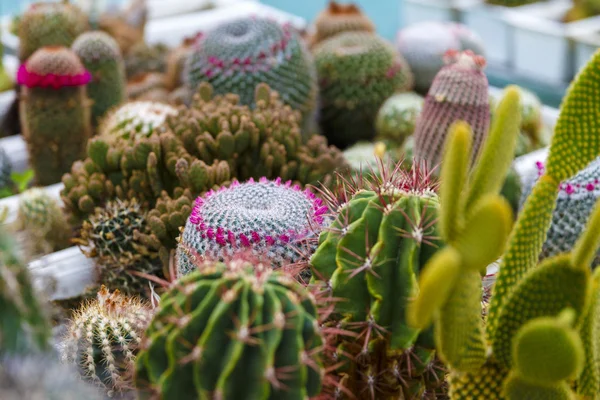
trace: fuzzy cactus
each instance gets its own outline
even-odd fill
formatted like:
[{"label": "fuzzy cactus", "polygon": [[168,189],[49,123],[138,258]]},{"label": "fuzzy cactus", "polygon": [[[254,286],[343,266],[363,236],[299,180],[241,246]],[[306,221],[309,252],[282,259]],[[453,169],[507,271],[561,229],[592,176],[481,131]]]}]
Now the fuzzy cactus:
[{"label": "fuzzy cactus", "polygon": [[36,2],[30,6],[28,10],[20,18],[18,30],[19,42],[19,58],[23,62],[39,49],[46,46],[59,46],[70,47],[77,37],[88,29],[88,21],[86,16],[78,7],[67,2]]},{"label": "fuzzy cactus", "polygon": [[318,90],[316,74],[311,56],[298,34],[290,24],[282,25],[270,19],[248,17],[227,22],[208,32],[199,39],[195,48],[188,57],[184,73],[188,87],[195,90],[201,82],[210,82],[216,94],[233,93],[239,95],[241,104],[251,106],[255,104],[254,90],[258,84],[265,83],[279,93],[281,100],[295,110],[300,111],[302,119],[302,125],[308,127],[316,112]]},{"label": "fuzzy cactus", "polygon": [[130,48],[125,55],[125,61],[126,75],[128,80],[142,74],[151,72],[164,73],[166,70],[166,58],[169,50],[168,47],[162,44],[149,45],[142,41]]},{"label": "fuzzy cactus", "polygon": [[447,65],[439,71],[426,97],[422,111],[417,120],[414,133],[415,140],[414,155],[415,160],[426,162],[430,168],[435,168],[440,163],[446,138],[450,127],[455,121],[462,120],[467,122],[473,130],[473,149],[470,162],[474,162],[487,135],[490,121],[490,111],[487,79],[482,70],[485,66],[485,59],[468,51],[462,52],[449,51],[446,55]]},{"label": "fuzzy cactus", "polygon": [[384,140],[395,146],[400,147],[403,145],[407,137],[414,133],[417,118],[422,110],[424,102],[424,98],[413,92],[395,94],[387,99],[383,104],[379,110],[375,122],[377,140]]},{"label": "fuzzy cactus", "polygon": [[263,264],[254,265],[239,259],[226,264],[217,263],[200,266],[198,270],[180,279],[162,298],[160,307],[146,332],[144,344],[136,363],[136,382],[141,398],[146,399],[153,394],[161,398],[195,399],[200,398],[219,398],[225,400],[248,398],[292,398],[305,399],[319,394],[324,373],[319,351],[323,341],[318,322],[315,300],[304,288],[290,277]]},{"label": "fuzzy cactus", "polygon": [[68,327],[66,332],[59,345],[62,362],[66,364],[77,366],[80,374],[86,381],[93,382],[104,388],[109,396],[133,390],[133,378],[135,359],[142,341],[143,333],[151,319],[151,310],[149,305],[135,298],[126,297],[120,294],[118,290],[111,293],[106,287],[102,286],[95,300],[84,304],[75,314]]},{"label": "fuzzy cactus", "polygon": [[426,94],[430,87],[436,75],[444,65],[444,54],[449,50],[462,51],[469,50],[478,55],[485,56],[485,49],[483,41],[479,36],[464,25],[458,23],[450,22],[427,21],[414,24],[404,28],[398,32],[395,43],[397,49],[405,58],[414,74],[415,80],[415,90],[422,94]]},{"label": "fuzzy cactus", "polygon": [[92,107],[92,125],[97,126],[99,121],[109,109],[119,104],[125,100],[125,75],[123,59],[117,42],[107,33],[99,31],[85,32],[77,38],[72,46],[72,50],[78,55],[84,66],[92,74],[92,80],[87,87],[88,95],[93,102]]},{"label": "fuzzy cactus", "polygon": [[344,32],[320,43],[313,49],[321,93],[321,106],[319,120],[324,135],[328,137],[331,143],[341,148],[347,147],[361,140],[372,140],[375,134],[375,119],[379,109],[386,99],[396,92],[409,90],[412,86],[413,76],[405,60],[395,50],[392,45],[375,34],[363,32]]},{"label": "fuzzy cactus", "polygon": [[353,3],[347,4],[340,4],[333,0],[330,0],[327,7],[318,14],[314,22],[315,33],[310,38],[310,45],[313,47],[323,41],[340,33],[349,31],[354,32],[360,31],[363,32],[375,32],[375,26],[371,20],[363,13],[357,5]]},{"label": "fuzzy cactus", "polygon": [[197,198],[179,242],[177,254],[177,264],[179,276],[189,273],[199,261],[192,261],[196,258],[221,261],[231,256],[240,249],[248,248],[258,254],[264,254],[276,266],[296,263],[313,252],[316,247],[316,240],[325,222],[324,216],[328,211],[327,206],[308,189],[303,190],[298,184],[292,186],[291,181],[282,182],[280,178],[270,181],[263,177],[257,182],[252,179],[244,183],[234,180],[230,186],[207,192],[204,196]]},{"label": "fuzzy cactus", "polygon": [[141,101],[135,101],[126,103],[110,111],[101,123],[99,130],[100,135],[108,139],[112,137],[117,138],[134,141],[139,138],[148,137],[158,128],[164,123],[168,116],[173,116],[177,114],[177,110],[170,106],[161,103]]},{"label": "fuzzy cactus", "polygon": [[19,69],[17,79],[22,88],[20,103],[20,111],[23,136],[27,143],[30,164],[35,172],[37,184],[45,186],[59,182],[62,175],[69,170],[72,164],[84,155],[87,142],[91,135],[91,117],[90,102],[87,96],[86,85],[91,81],[91,75],[84,67],[76,54],[64,47],[44,47],[35,52]]}]

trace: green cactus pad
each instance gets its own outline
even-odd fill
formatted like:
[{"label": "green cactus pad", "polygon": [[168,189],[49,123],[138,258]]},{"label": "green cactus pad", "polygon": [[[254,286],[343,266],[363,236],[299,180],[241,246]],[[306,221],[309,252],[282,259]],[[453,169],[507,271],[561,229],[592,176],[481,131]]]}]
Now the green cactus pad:
[{"label": "green cactus pad", "polygon": [[504,398],[507,400],[520,400],[524,399],[531,400],[576,400],[575,395],[567,384],[563,382],[555,385],[547,386],[542,386],[530,383],[521,379],[518,376],[510,375],[506,381],[503,393]]},{"label": "green cactus pad", "polygon": [[485,364],[477,371],[472,373],[465,373],[451,372],[448,377],[449,387],[449,397],[454,400],[504,400],[503,389],[504,381],[508,373],[493,363],[489,362]]}]

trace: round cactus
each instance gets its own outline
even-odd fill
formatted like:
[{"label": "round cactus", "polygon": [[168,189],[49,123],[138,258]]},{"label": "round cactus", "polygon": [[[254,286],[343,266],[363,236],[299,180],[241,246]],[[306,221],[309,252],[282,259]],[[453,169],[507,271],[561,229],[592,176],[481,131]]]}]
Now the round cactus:
[{"label": "round cactus", "polygon": [[323,341],[317,318],[315,300],[301,285],[288,276],[265,265],[253,265],[238,259],[227,264],[209,264],[182,278],[162,297],[161,305],[145,334],[145,341],[136,363],[136,385],[142,391],[153,392],[161,398],[220,398],[226,400],[249,398],[264,399],[310,398],[319,394],[324,373],[319,353]]},{"label": "round cactus", "polygon": [[361,140],[371,140],[375,135],[375,121],[377,113],[382,104],[395,92],[409,90],[412,85],[412,74],[405,60],[394,50],[393,46],[375,34],[360,32],[345,32],[324,41],[314,48],[314,53],[321,92],[321,106],[319,121],[324,134],[336,147],[345,148]]},{"label": "round cactus", "polygon": [[124,64],[118,44],[111,36],[104,32],[96,31],[85,33],[79,36],[72,45],[72,49],[79,57],[83,64],[91,73],[92,79],[87,88],[88,95],[93,102],[92,107],[92,125],[97,126],[99,120],[107,111],[125,100],[125,77]]},{"label": "round cactus", "polygon": [[463,51],[468,49],[478,55],[485,56],[485,51],[483,42],[478,35],[461,24],[446,22],[429,21],[415,24],[407,27],[398,32],[396,40],[396,48],[403,55],[410,66],[415,78],[415,88],[419,93],[426,94],[430,87],[436,75],[444,65],[444,54],[449,50]]},{"label": "round cactus", "polygon": [[38,2],[31,5],[28,10],[24,13],[19,22],[18,34],[20,39],[19,50],[19,56],[22,62],[29,58],[34,52],[43,47],[48,46],[59,46],[70,47],[77,37],[88,29],[88,21],[86,16],[78,7],[67,2]]},{"label": "round cactus", "polygon": [[343,151],[343,155],[353,171],[362,171],[377,170],[378,162],[385,157],[387,150],[386,145],[382,142],[373,143],[371,142],[359,142]]},{"label": "round cactus", "polygon": [[191,89],[196,89],[201,82],[210,82],[216,94],[233,93],[239,95],[241,104],[252,106],[255,100],[254,93],[256,85],[265,83],[278,92],[282,101],[301,113],[305,125],[313,119],[316,109],[318,89],[312,57],[291,25],[282,25],[269,19],[249,17],[225,23],[210,31],[200,38],[195,48],[188,57],[184,73],[187,84]]},{"label": "round cactus", "polygon": [[159,127],[165,122],[168,116],[173,116],[177,114],[177,110],[171,106],[155,102],[141,101],[135,101],[126,103],[110,112],[102,122],[99,131],[100,135],[107,138],[115,137],[127,140],[134,141],[139,138],[148,137]]},{"label": "round cactus", "polygon": [[450,51],[446,54],[446,66],[439,71],[426,97],[422,112],[417,119],[414,133],[415,141],[414,154],[415,160],[427,162],[429,167],[434,168],[441,162],[445,141],[450,127],[457,120],[463,120],[471,126],[473,133],[472,162],[477,158],[480,149],[487,136],[490,122],[490,110],[487,78],[483,72],[485,65],[485,59],[469,51],[462,52]]},{"label": "round cactus", "polygon": [[407,137],[413,134],[417,118],[421,111],[424,103],[424,98],[413,92],[395,94],[386,100],[379,110],[376,119],[376,139],[389,141],[394,145],[399,147],[402,146]]},{"label": "round cactus", "polygon": [[133,377],[135,358],[141,342],[143,333],[151,318],[151,310],[149,305],[135,298],[126,297],[120,294],[118,290],[111,293],[103,286],[98,293],[97,299],[82,306],[75,314],[59,346],[63,363],[74,365],[78,366],[80,375],[88,381],[96,383],[103,387],[109,396],[120,393],[129,391],[133,389]]},{"label": "round cactus", "polygon": [[238,249],[251,248],[256,254],[264,254],[277,266],[296,263],[316,248],[316,239],[324,223],[324,214],[328,212],[321,199],[317,198],[309,189],[304,190],[298,185],[292,185],[291,180],[283,183],[280,178],[270,181],[263,177],[257,183],[252,179],[245,183],[233,182],[229,188],[223,187],[216,192],[210,191],[203,196],[197,198],[180,240],[177,255],[178,273],[182,275],[191,272],[197,263],[194,259],[222,260],[233,255]]},{"label": "round cactus", "polygon": [[341,4],[332,0],[324,10],[319,13],[316,18],[314,24],[315,32],[309,41],[312,47],[323,41],[340,33],[350,31],[375,32],[375,26],[371,20],[362,12],[356,4]]}]

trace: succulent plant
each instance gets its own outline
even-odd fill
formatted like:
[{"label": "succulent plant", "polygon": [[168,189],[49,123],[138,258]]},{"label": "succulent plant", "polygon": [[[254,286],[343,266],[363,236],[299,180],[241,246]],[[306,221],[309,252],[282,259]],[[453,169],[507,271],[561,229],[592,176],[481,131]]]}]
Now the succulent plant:
[{"label": "succulent plant", "polygon": [[77,38],[72,46],[72,50],[78,55],[84,66],[92,74],[92,79],[87,88],[88,95],[93,102],[92,107],[92,126],[97,126],[99,121],[109,109],[119,104],[125,100],[125,75],[123,59],[118,44],[110,35],[101,31],[85,32]]},{"label": "succulent plant", "polygon": [[324,215],[329,212],[323,201],[308,189],[302,189],[300,185],[292,185],[291,181],[283,182],[280,178],[270,181],[263,177],[257,182],[252,179],[242,184],[234,180],[229,187],[223,187],[216,191],[210,191],[195,200],[194,205],[180,239],[177,254],[177,264],[179,276],[191,272],[199,261],[192,261],[197,258],[222,261],[242,249],[249,249],[258,254],[263,254],[276,266],[297,263],[314,252],[318,235],[326,222]]},{"label": "succulent plant", "polygon": [[135,77],[130,79],[127,84],[127,97],[129,100],[148,101],[167,103],[169,95],[169,93],[166,87],[164,74],[153,72],[149,72],[140,74]]},{"label": "succulent plant", "polygon": [[398,147],[402,146],[407,137],[414,133],[417,118],[422,110],[424,102],[424,98],[413,92],[395,94],[386,100],[378,111],[375,122],[376,136],[377,140],[384,140]]},{"label": "succulent plant", "polygon": [[353,171],[359,172],[363,171],[367,172],[371,170],[377,170],[379,160],[384,159],[387,153],[388,149],[384,142],[379,142],[373,143],[371,142],[359,142],[343,151],[343,155]]},{"label": "succulent plant", "polygon": [[213,87],[215,93],[220,95],[230,93],[239,95],[241,104],[251,106],[255,105],[254,88],[261,83],[265,83],[279,93],[281,100],[295,110],[300,111],[303,127],[308,127],[316,112],[318,89],[315,70],[312,58],[302,41],[292,26],[288,24],[281,25],[276,21],[264,18],[248,17],[227,22],[208,32],[199,39],[195,47],[189,55],[184,71],[186,85],[194,90],[202,82],[209,82]]},{"label": "succulent plant", "polygon": [[485,59],[469,51],[461,52],[449,51],[446,55],[447,65],[439,71],[425,99],[422,111],[417,120],[414,133],[415,140],[414,155],[414,160],[426,162],[430,168],[435,168],[440,163],[449,128],[455,121],[464,120],[470,125],[473,131],[473,150],[470,159],[474,162],[487,135],[490,121],[490,111],[487,79],[482,70],[485,66]]},{"label": "succulent plant", "polygon": [[395,50],[392,45],[373,33],[359,32],[344,32],[322,42],[313,49],[321,93],[319,121],[323,133],[331,143],[343,149],[361,140],[372,140],[375,134],[375,121],[378,110],[387,98],[396,92],[409,90],[413,83],[413,76],[405,60]]},{"label": "succulent plant", "polygon": [[358,31],[375,33],[375,26],[371,20],[364,14],[357,5],[353,3],[347,4],[341,4],[335,1],[331,0],[326,8],[318,14],[314,22],[315,33],[310,38],[310,45],[313,47],[321,42],[338,34],[344,32],[356,32]]},{"label": "succulent plant", "polygon": [[134,141],[139,138],[149,137],[152,134],[164,123],[168,116],[172,116],[177,114],[177,110],[170,106],[161,103],[142,101],[132,101],[124,104],[111,110],[104,119],[99,129],[99,134],[106,139],[117,138]]},{"label": "succulent plant", "polygon": [[139,42],[131,47],[125,54],[125,61],[126,75],[128,80],[132,79],[139,75],[152,72],[163,73],[166,71],[166,58],[169,50],[167,46],[163,44],[150,45],[143,42]]},{"label": "succulent plant", "polygon": [[202,36],[201,32],[193,37],[186,37],[179,46],[170,51],[166,61],[165,83],[168,90],[172,91],[180,87],[186,83],[183,80],[186,61],[193,50],[195,44]]},{"label": "succulent plant", "polygon": [[294,279],[280,271],[273,271],[271,266],[236,260],[226,264],[219,263],[203,265],[196,271],[182,278],[162,297],[160,307],[146,332],[144,344],[136,363],[136,384],[140,391],[141,398],[148,398],[153,393],[162,398],[196,399],[203,398],[237,399],[244,398],[307,398],[319,394],[324,373],[319,353],[323,340],[319,327],[315,299]]},{"label": "succulent plant", "polygon": [[415,84],[415,90],[422,94],[427,93],[436,75],[444,65],[444,55],[449,50],[463,51],[469,50],[478,55],[485,56],[485,47],[481,38],[474,32],[470,30],[464,25],[452,22],[428,21],[414,24],[404,28],[398,32],[395,43],[396,47],[406,60],[414,74]]},{"label": "succulent plant", "polygon": [[150,306],[136,298],[121,295],[118,290],[111,293],[106,287],[102,286],[96,300],[84,304],[76,313],[69,325],[66,333],[59,345],[62,362],[71,365],[76,365],[79,370],[79,374],[87,381],[95,383],[104,388],[109,396],[133,390],[133,378],[135,359],[142,341],[143,333],[151,319],[151,310]]},{"label": "succulent plant", "polygon": [[91,135],[91,119],[90,102],[87,96],[86,85],[91,81],[91,75],[84,67],[76,54],[64,47],[43,47],[35,52],[19,69],[17,79],[18,83],[23,86],[20,101],[20,112],[23,137],[27,143],[30,164],[35,172],[36,180],[39,185],[45,186],[59,182],[63,174],[68,171],[73,163],[84,155],[87,142]]},{"label": "succulent plant", "polygon": [[28,9],[20,18],[18,30],[19,42],[19,57],[22,63],[39,49],[46,46],[57,46],[70,47],[77,37],[88,29],[88,20],[84,13],[76,6],[67,2],[37,2],[30,5]]}]

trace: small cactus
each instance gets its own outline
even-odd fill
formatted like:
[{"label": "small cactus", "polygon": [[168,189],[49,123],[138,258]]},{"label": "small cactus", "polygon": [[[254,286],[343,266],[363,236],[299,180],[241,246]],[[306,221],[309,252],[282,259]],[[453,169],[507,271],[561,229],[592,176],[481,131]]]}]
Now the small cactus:
[{"label": "small cactus", "polygon": [[315,32],[311,37],[309,42],[312,48],[321,42],[340,33],[350,31],[354,32],[359,31],[375,33],[375,26],[371,20],[364,14],[361,11],[357,5],[352,3],[348,4],[341,4],[333,0],[330,0],[328,6],[318,14],[314,22]]},{"label": "small cactus", "polygon": [[125,54],[125,59],[126,77],[129,80],[143,74],[154,72],[163,74],[166,70],[166,57],[168,53],[168,47],[162,44],[149,45],[142,41],[132,46]]},{"label": "small cactus", "polygon": [[423,97],[413,92],[395,94],[387,99],[383,104],[379,110],[375,121],[376,133],[376,139],[380,140],[384,140],[397,147],[401,147],[409,136],[414,132],[417,119],[423,107],[424,101]]},{"label": "small cactus", "polygon": [[114,138],[120,138],[134,142],[139,138],[149,137],[152,134],[163,124],[168,116],[177,114],[177,110],[170,106],[156,102],[140,101],[135,101],[126,103],[110,111],[101,123],[99,130],[99,134],[107,139]]}]

